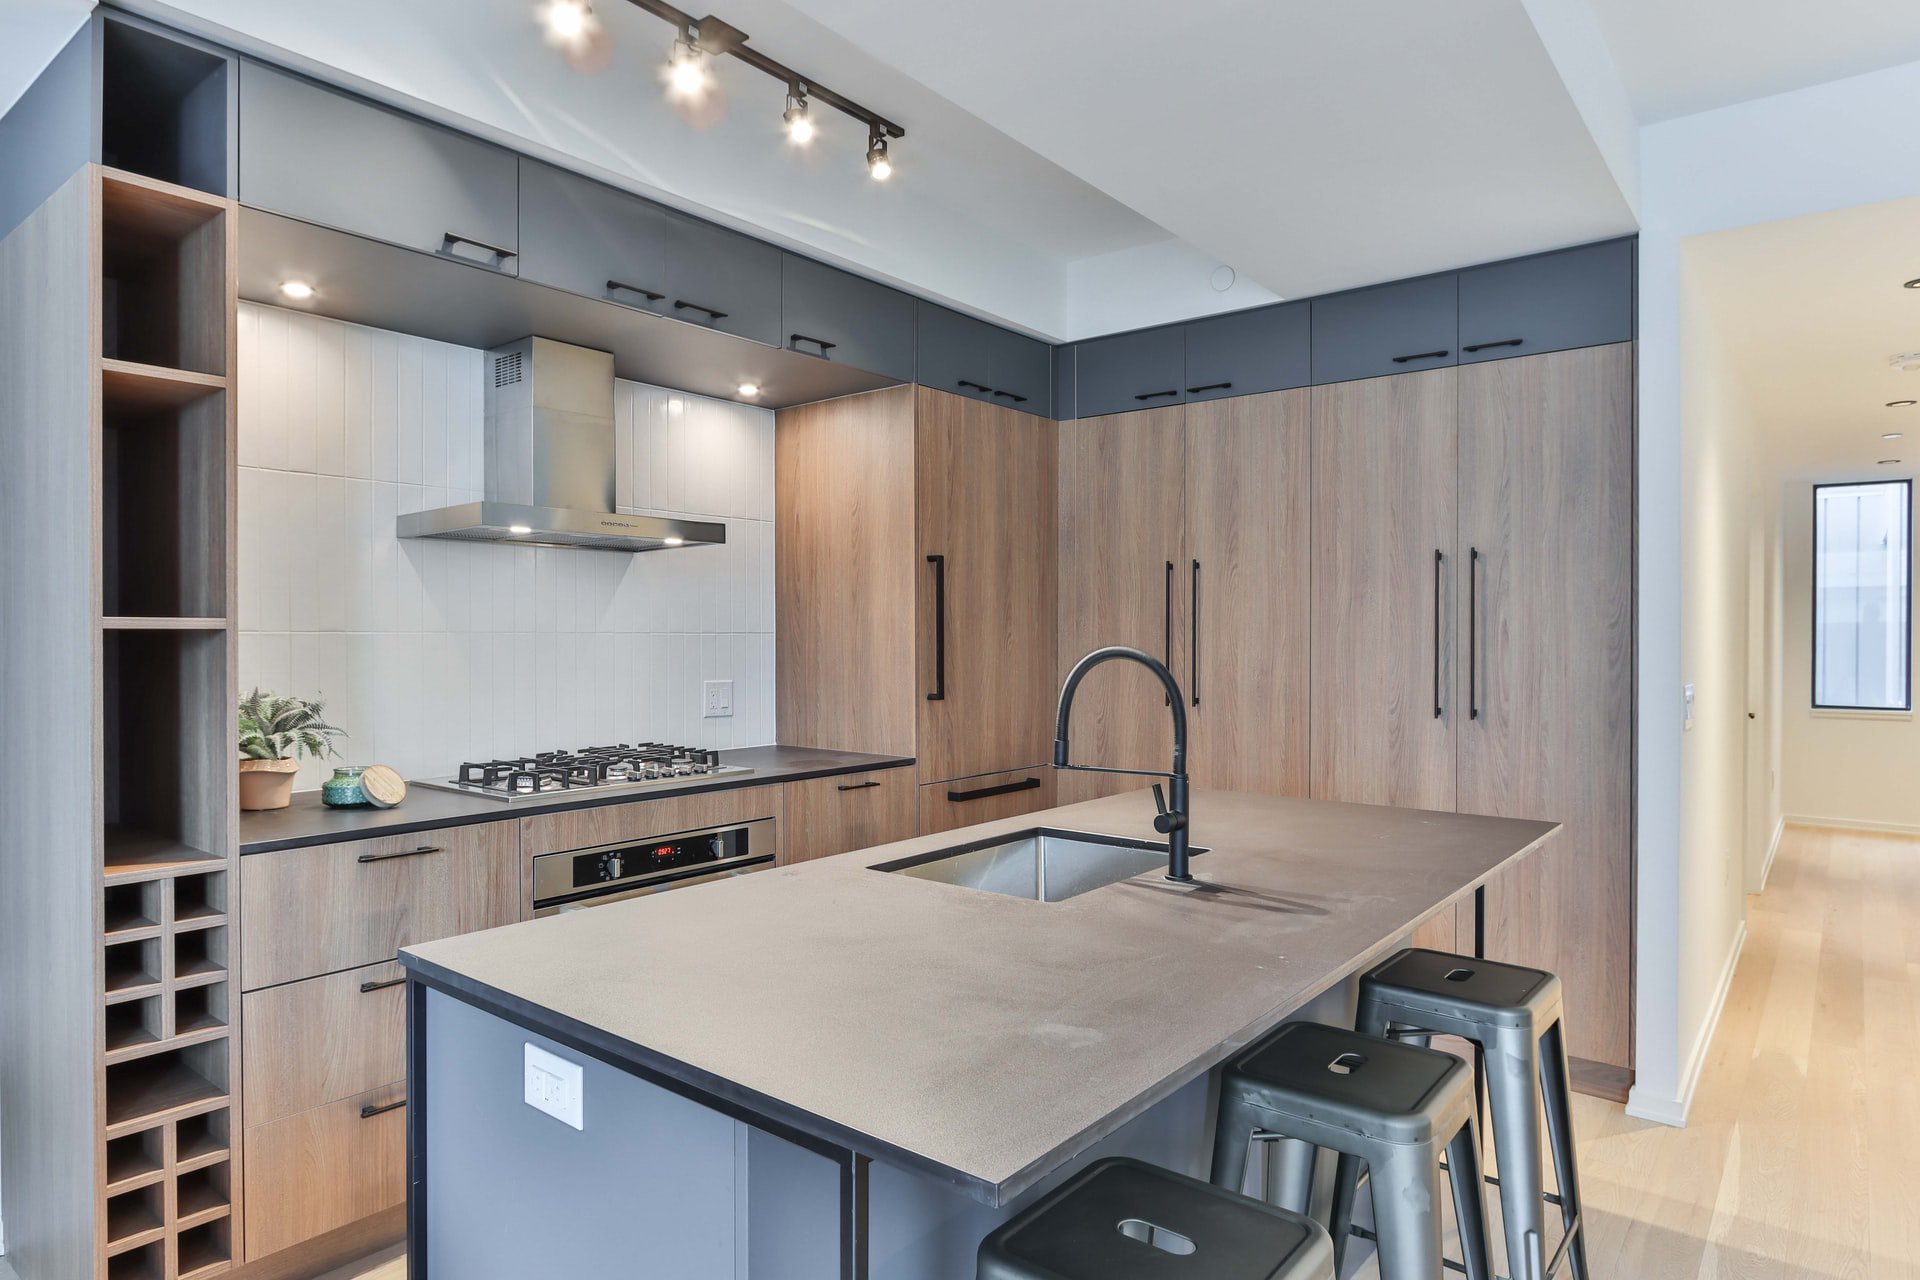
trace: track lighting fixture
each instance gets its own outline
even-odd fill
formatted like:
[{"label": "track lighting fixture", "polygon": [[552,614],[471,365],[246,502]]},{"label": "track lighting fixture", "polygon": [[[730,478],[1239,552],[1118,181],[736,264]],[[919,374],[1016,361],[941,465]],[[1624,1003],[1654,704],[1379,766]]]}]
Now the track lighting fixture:
[{"label": "track lighting fixture", "polygon": [[802,87],[796,86],[788,92],[787,105],[783,118],[789,139],[796,144],[804,145],[810,142],[814,135],[814,127],[809,117],[807,100]]},{"label": "track lighting fixture", "polygon": [[[905,128],[749,46],[746,33],[711,14],[698,19],[665,0],[629,0],[632,4],[672,25],[676,34],[664,76],[672,97],[689,100],[701,98],[712,86],[711,61],[725,56],[737,59],[787,86],[787,105],[782,119],[789,140],[804,146],[816,135],[809,107],[817,101],[864,123],[869,129],[868,165],[871,178],[884,182],[893,173],[888,141],[905,137]],[[539,14],[556,41],[573,43],[591,35],[597,25],[590,0],[545,0]]]}]

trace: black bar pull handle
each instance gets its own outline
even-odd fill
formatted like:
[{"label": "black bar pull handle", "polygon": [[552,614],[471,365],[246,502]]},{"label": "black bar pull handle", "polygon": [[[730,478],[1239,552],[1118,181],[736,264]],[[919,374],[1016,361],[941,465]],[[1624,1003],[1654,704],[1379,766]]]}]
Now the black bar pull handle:
[{"label": "black bar pull handle", "polygon": [[1469,581],[1469,643],[1467,656],[1469,669],[1469,720],[1478,720],[1477,681],[1477,590],[1479,555],[1477,548],[1470,548]]},{"label": "black bar pull handle", "polygon": [[1483,350],[1522,346],[1523,341],[1520,337],[1505,340],[1467,345],[1461,349],[1467,353],[1476,353]]},{"label": "black bar pull handle", "polygon": [[674,310],[691,310],[698,311],[708,316],[711,321],[717,321],[727,318],[728,313],[683,299],[676,299],[673,303]]},{"label": "black bar pull handle", "polygon": [[1199,597],[1201,570],[1201,561],[1194,559],[1191,566],[1190,602],[1191,606],[1190,626],[1191,630],[1190,659],[1191,703],[1194,707],[1200,706],[1200,606]]},{"label": "black bar pull handle", "polygon": [[[1169,559],[1165,564],[1163,635],[1166,665],[1171,668],[1173,662],[1172,645],[1172,633],[1173,629],[1171,607],[1173,587],[1174,563]],[[1163,694],[1163,704],[1171,706],[1171,697]]]},{"label": "black bar pull handle", "polygon": [[1441,597],[1444,554],[1439,548],[1434,551],[1433,598],[1433,714],[1436,719],[1441,718],[1444,711],[1441,684],[1442,606]]},{"label": "black bar pull handle", "polygon": [[443,234],[443,246],[463,244],[486,251],[502,261],[519,256],[515,251],[480,239],[448,231]]},{"label": "black bar pull handle", "polygon": [[962,791],[948,790],[947,795],[948,802],[961,803],[1037,789],[1042,785],[1040,777],[1028,777],[1018,781],[992,786]]},{"label": "black bar pull handle", "polygon": [[849,792],[863,789],[876,788],[882,785],[876,780],[867,780],[858,783],[844,784],[838,784],[836,788],[838,792]]},{"label": "black bar pull handle", "polygon": [[1451,354],[1450,350],[1443,349],[1434,351],[1410,354],[1393,357],[1391,363],[1404,364],[1415,361],[1433,359],[1443,359]]},{"label": "black bar pull handle", "polygon": [[934,567],[935,583],[934,617],[935,633],[935,689],[926,695],[928,701],[941,701],[946,699],[945,681],[946,677],[946,559],[944,555],[931,554],[926,557],[928,563]]},{"label": "black bar pull handle", "polygon": [[367,1119],[405,1107],[408,1103],[404,1097],[393,1102],[381,1105],[366,1104],[361,1107],[359,1114],[361,1119]]},{"label": "black bar pull handle", "polygon": [[665,299],[665,294],[647,288],[613,279],[609,279],[606,283],[606,287],[609,292],[626,292],[640,295],[649,302],[659,302]]},{"label": "black bar pull handle", "polygon": [[1008,399],[1015,403],[1025,403],[1028,397],[1009,391],[996,389],[991,393],[997,398],[1001,398]]},{"label": "black bar pull handle", "polygon": [[357,856],[357,862],[365,864],[395,859],[412,857],[443,852],[444,848],[440,846],[423,846],[410,850],[404,850],[382,853],[363,853]]},{"label": "black bar pull handle", "polygon": [[1158,398],[1169,397],[1176,397],[1182,393],[1176,388],[1134,395],[1137,401],[1143,402]]},{"label": "black bar pull handle", "polygon": [[1186,389],[1189,395],[1199,394],[1211,391],[1231,389],[1233,385],[1231,381],[1223,381],[1216,383],[1190,387]]},{"label": "black bar pull handle", "polygon": [[382,980],[370,980],[360,984],[359,991],[364,994],[402,984],[405,980],[404,975]]},{"label": "black bar pull handle", "polygon": [[958,379],[956,385],[962,388],[973,390],[985,394],[992,394],[994,389],[984,384],[966,379]]},{"label": "black bar pull handle", "polygon": [[818,354],[824,358],[827,352],[835,348],[839,344],[824,339],[799,333],[791,333],[789,341],[789,346],[797,350],[799,344],[811,344],[818,348]]}]

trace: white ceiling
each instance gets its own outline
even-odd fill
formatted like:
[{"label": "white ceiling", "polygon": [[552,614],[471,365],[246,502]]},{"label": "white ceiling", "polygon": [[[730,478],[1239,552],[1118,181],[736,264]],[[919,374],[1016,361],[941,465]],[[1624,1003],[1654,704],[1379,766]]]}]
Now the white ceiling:
[{"label": "white ceiling", "polygon": [[1615,62],[1641,123],[1650,123],[1822,83],[1920,59],[1920,6],[1909,0],[1588,0],[1613,52]]},{"label": "white ceiling", "polygon": [[[1920,406],[1887,408],[1887,401],[1920,398],[1920,372],[1901,372],[1888,365],[1891,354],[1920,350],[1920,289],[1904,289],[1903,282],[1920,276],[1920,197],[1844,210],[1700,237],[1687,245],[1687,288],[1708,304],[1711,322],[1739,379],[1739,392],[1762,436],[1764,471],[1775,478],[1829,480],[1911,475],[1920,463]],[[1903,431],[1905,439],[1890,444],[1879,437],[1887,431]],[[1902,458],[1901,467],[1879,467],[1878,458]]]}]

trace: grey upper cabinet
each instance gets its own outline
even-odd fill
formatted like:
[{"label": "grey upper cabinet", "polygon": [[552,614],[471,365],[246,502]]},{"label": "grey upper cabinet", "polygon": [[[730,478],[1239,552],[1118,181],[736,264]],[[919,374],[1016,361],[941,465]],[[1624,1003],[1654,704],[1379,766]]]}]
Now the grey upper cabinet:
[{"label": "grey upper cabinet", "polygon": [[1077,417],[1076,375],[1077,367],[1077,348],[1070,343],[1053,348],[1051,355],[1053,367],[1051,416],[1063,421],[1071,420]]},{"label": "grey upper cabinet", "polygon": [[1446,274],[1369,288],[1312,300],[1312,381],[1319,385],[1451,365],[1458,363],[1459,276]]},{"label": "grey upper cabinet", "polygon": [[1623,239],[1465,270],[1459,275],[1459,334],[1462,364],[1619,342],[1633,338],[1633,241]]},{"label": "grey upper cabinet", "polygon": [[663,313],[677,319],[743,337],[771,346],[782,346],[782,253],[771,245],[675,211],[663,209],[666,295]]},{"label": "grey upper cabinet", "polygon": [[1041,416],[1053,413],[1052,353],[1047,344],[924,301],[918,305],[918,382],[928,386]]},{"label": "grey upper cabinet", "polygon": [[1311,304],[1304,301],[1229,313],[1189,323],[1185,328],[1185,392],[1189,402],[1261,393],[1304,386],[1313,381]]},{"label": "grey upper cabinet", "polygon": [[518,157],[512,152],[251,62],[243,62],[240,77],[239,199],[246,205],[508,273],[515,273],[519,246]]},{"label": "grey upper cabinet", "polygon": [[782,345],[799,352],[906,382],[915,379],[915,304],[913,298],[889,287],[790,253],[783,255]]},{"label": "grey upper cabinet", "polygon": [[659,208],[635,196],[539,162],[522,159],[520,185],[522,243],[520,277],[584,296],[606,299],[659,314],[668,308],[663,213]]},{"label": "grey upper cabinet", "polygon": [[1187,399],[1185,326],[1173,326],[1094,339],[1076,344],[1076,412],[1080,419],[1182,403]]}]

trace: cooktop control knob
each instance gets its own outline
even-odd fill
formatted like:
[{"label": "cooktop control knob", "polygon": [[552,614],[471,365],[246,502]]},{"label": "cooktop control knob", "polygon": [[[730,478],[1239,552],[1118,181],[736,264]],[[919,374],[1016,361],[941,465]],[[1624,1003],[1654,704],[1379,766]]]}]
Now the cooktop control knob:
[{"label": "cooktop control knob", "polygon": [[600,879],[604,881],[618,880],[624,873],[624,865],[622,855],[618,852],[611,852],[602,856],[600,864]]}]

